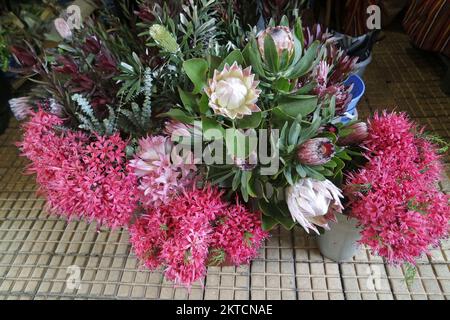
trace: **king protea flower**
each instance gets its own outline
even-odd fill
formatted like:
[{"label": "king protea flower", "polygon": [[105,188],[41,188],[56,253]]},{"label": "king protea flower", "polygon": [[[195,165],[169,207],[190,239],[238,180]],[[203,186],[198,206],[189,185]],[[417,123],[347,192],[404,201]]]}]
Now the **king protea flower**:
[{"label": "king protea flower", "polygon": [[326,138],[314,138],[306,141],[298,147],[297,152],[297,160],[301,163],[307,165],[321,165],[326,163],[331,160],[334,155],[335,149],[333,144],[330,139]]},{"label": "king protea flower", "polygon": [[316,225],[329,230],[328,221],[336,221],[335,213],[342,213],[343,207],[339,198],[343,198],[341,190],[328,180],[321,181],[309,178],[299,180],[296,184],[288,187],[285,191],[286,201],[290,212],[293,219],[303,227],[308,234],[310,229],[319,234]]},{"label": "king protea flower", "polygon": [[243,70],[235,61],[231,67],[227,63],[221,72],[215,70],[212,79],[209,79],[209,86],[204,89],[209,98],[209,105],[213,110],[215,114],[222,115],[232,119],[241,118],[245,115],[251,115],[252,113],[261,111],[256,104],[258,98],[261,90],[256,88],[260,82],[253,79],[255,75],[251,73],[251,66]]},{"label": "king protea flower", "polygon": [[261,32],[258,36],[257,40],[259,49],[262,56],[264,57],[264,42],[267,35],[270,35],[274,41],[277,51],[278,55],[282,55],[281,54],[283,50],[287,50],[290,56],[293,52],[294,48],[294,41],[292,33],[288,27],[284,26],[278,26],[274,27],[270,27]]},{"label": "king protea flower", "polygon": [[350,134],[344,137],[338,139],[337,144],[342,146],[351,145],[357,145],[362,143],[368,136],[368,128],[366,123],[364,122],[358,122],[353,124],[346,128],[352,130]]}]

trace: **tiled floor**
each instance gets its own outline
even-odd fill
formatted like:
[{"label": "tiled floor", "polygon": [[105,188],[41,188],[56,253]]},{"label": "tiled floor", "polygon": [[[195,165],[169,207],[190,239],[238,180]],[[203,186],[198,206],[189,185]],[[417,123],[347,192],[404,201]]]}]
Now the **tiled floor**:
[{"label": "tiled floor", "polygon": [[[450,241],[445,242],[428,257],[423,258],[418,265],[418,273],[414,282],[410,287],[405,284],[403,269],[385,265],[381,259],[372,256],[363,248],[352,261],[338,264],[323,258],[316,247],[314,239],[306,238],[302,230],[297,229],[292,232],[277,230],[267,242],[258,259],[243,267],[210,267],[203,287],[199,284],[195,285],[190,292],[182,288],[174,288],[172,284],[163,280],[162,273],[140,270],[137,260],[130,251],[127,231],[97,231],[95,226],[79,222],[68,222],[46,214],[43,200],[34,194],[36,187],[31,176],[22,175],[25,161],[18,157],[18,152],[13,143],[21,137],[14,121],[5,134],[0,136],[0,299],[7,299],[153,299],[157,298],[164,299],[450,299]],[[450,98],[439,89],[439,78],[444,72],[436,61],[412,48],[404,35],[397,32],[387,32],[387,37],[374,49],[374,60],[365,74],[366,93],[359,105],[361,118],[376,110],[389,109],[404,110],[431,130],[448,139],[450,135]],[[450,192],[448,179],[442,186]]]}]

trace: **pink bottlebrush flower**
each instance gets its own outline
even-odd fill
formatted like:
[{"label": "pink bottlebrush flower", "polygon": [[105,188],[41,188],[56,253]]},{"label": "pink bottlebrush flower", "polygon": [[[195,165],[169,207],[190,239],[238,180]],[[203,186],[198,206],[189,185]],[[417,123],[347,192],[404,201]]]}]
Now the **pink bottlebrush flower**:
[{"label": "pink bottlebrush flower", "polygon": [[304,27],[303,30],[304,38],[304,42],[305,48],[307,48],[316,40],[320,41],[322,43],[326,43],[335,41],[335,38],[333,38],[331,33],[328,32],[328,29],[323,29],[323,27],[319,24],[315,24],[311,27]]},{"label": "pink bottlebrush flower", "polygon": [[334,155],[335,149],[333,144],[330,139],[326,138],[314,138],[306,141],[299,146],[297,150],[297,158],[298,162],[307,165],[321,165],[329,162]]},{"label": "pink bottlebrush flower", "polygon": [[69,219],[76,218],[84,218],[90,221],[95,221],[99,224],[113,228],[127,225],[137,206],[137,183],[131,169],[127,164],[125,152],[126,144],[117,134],[109,137],[98,137],[90,138],[82,132],[58,132],[54,127],[62,125],[63,120],[53,115],[40,110],[31,114],[31,120],[24,125],[25,130],[23,140],[19,145],[22,150],[22,154],[32,161],[27,171],[36,174],[36,179],[39,186],[39,192],[47,197],[47,205],[50,212],[65,216]]},{"label": "pink bottlebrush flower", "polygon": [[151,270],[163,265],[166,278],[176,283],[189,287],[196,281],[204,277],[210,252],[217,249],[223,250],[232,262],[236,264],[247,262],[256,255],[263,240],[268,236],[261,228],[261,223],[257,215],[249,212],[240,204],[230,205],[221,199],[222,193],[215,187],[207,186],[202,189],[194,188],[185,190],[167,202],[157,207],[152,207],[130,227],[130,238],[135,254]]},{"label": "pink bottlebrush flower", "polygon": [[420,137],[421,131],[408,119],[404,113],[388,113],[384,112],[380,115],[376,114],[368,123],[368,136],[362,145],[367,149],[366,156],[368,161],[363,168],[348,175],[344,190],[349,199],[350,214],[358,220],[363,230],[361,243],[369,246],[373,252],[387,259],[388,262],[396,264],[407,262],[414,264],[416,259],[429,251],[430,247],[438,245],[439,240],[447,236],[450,217],[449,197],[437,189],[436,183],[442,174],[442,168],[435,147],[429,142]]},{"label": "pink bottlebrush flower", "polygon": [[173,147],[172,143],[167,137],[161,136],[153,136],[139,140],[139,150],[136,155],[135,159],[130,161],[130,166],[134,168],[134,171],[139,180],[139,188],[141,191],[141,200],[145,206],[157,206],[167,201],[185,187],[192,183],[196,168],[192,153],[188,153],[184,158],[176,155],[172,153]]},{"label": "pink bottlebrush flower", "polygon": [[212,243],[211,247],[217,252],[222,250],[225,254],[224,259],[236,265],[244,264],[248,263],[258,255],[259,249],[264,241],[269,236],[268,232],[262,230],[261,226],[261,222],[259,214],[248,211],[243,205],[238,202],[234,205],[231,205],[216,221],[216,227],[212,235]]},{"label": "pink bottlebrush flower", "polygon": [[368,128],[366,123],[364,122],[357,122],[345,128],[352,130],[351,133],[344,137],[340,137],[337,142],[337,144],[341,146],[354,145],[358,145],[362,143],[368,136]]}]

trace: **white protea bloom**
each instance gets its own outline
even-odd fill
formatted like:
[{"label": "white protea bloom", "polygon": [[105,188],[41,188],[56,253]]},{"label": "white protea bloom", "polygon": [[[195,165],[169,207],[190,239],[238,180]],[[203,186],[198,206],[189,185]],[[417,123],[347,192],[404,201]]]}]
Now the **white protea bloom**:
[{"label": "white protea bloom", "polygon": [[252,113],[261,111],[256,104],[258,98],[261,90],[256,88],[260,82],[254,80],[255,75],[251,73],[251,66],[243,70],[235,61],[231,67],[226,63],[222,71],[215,70],[212,79],[209,79],[209,84],[205,91],[209,98],[209,105],[213,110],[215,114],[222,115],[232,119],[241,118],[245,115],[251,115]]},{"label": "white protea bloom", "polygon": [[294,48],[294,39],[292,33],[288,27],[284,26],[278,26],[272,27],[267,28],[259,34],[257,40],[259,49],[262,56],[264,57],[264,42],[267,35],[271,36],[275,44],[277,51],[278,55],[282,55],[281,54],[283,50],[287,50],[290,56],[293,52]]},{"label": "white protea bloom", "polygon": [[308,234],[310,229],[314,230],[319,235],[319,231],[315,226],[319,226],[329,230],[328,221],[332,220],[336,222],[335,213],[342,213],[343,207],[339,198],[343,198],[341,190],[328,180],[321,181],[310,178],[300,179],[295,185],[286,188],[286,200],[288,207],[293,219],[303,227]]}]

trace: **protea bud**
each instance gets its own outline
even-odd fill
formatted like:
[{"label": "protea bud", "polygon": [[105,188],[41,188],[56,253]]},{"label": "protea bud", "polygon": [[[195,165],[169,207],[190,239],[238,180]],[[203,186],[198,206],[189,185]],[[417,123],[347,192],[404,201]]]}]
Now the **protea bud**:
[{"label": "protea bud", "polygon": [[338,139],[337,144],[342,146],[349,145],[357,145],[362,143],[368,136],[368,128],[366,123],[364,122],[358,122],[353,124],[346,128],[352,130],[350,134],[344,137]]},{"label": "protea bud", "polygon": [[258,98],[261,90],[256,88],[260,82],[254,80],[255,75],[251,73],[251,66],[243,70],[236,62],[230,67],[227,63],[221,72],[215,70],[212,79],[209,79],[209,86],[204,89],[209,98],[209,106],[213,109],[214,113],[225,116],[232,119],[241,118],[245,115],[251,115],[252,113],[261,111],[256,104]]},{"label": "protea bud", "polygon": [[150,35],[160,47],[171,53],[175,53],[179,50],[179,46],[176,41],[176,40],[172,34],[163,26],[158,24],[155,24],[150,27],[149,32]]},{"label": "protea bud", "polygon": [[330,123],[330,124],[325,125],[320,127],[318,131],[318,133],[322,133],[326,132],[335,134],[337,137],[339,134],[339,129],[334,125]]},{"label": "protea bud", "polygon": [[14,46],[10,46],[10,51],[15,58],[18,63],[23,67],[30,67],[34,66],[37,62],[36,56],[35,56],[34,52],[30,52],[30,50],[28,50],[22,47]]},{"label": "protea bud", "polygon": [[335,213],[341,213],[343,209],[340,199],[342,197],[341,190],[328,180],[321,181],[309,178],[301,179],[295,184],[286,188],[285,192],[286,200],[288,207],[293,219],[303,227],[308,234],[310,228],[319,235],[316,225],[329,230],[328,221],[332,220],[336,221]]},{"label": "protea bud", "polygon": [[298,162],[307,165],[321,165],[326,163],[331,160],[334,155],[335,149],[333,144],[330,139],[326,138],[314,138],[308,140],[299,146],[297,152],[297,158]]},{"label": "protea bud", "polygon": [[292,33],[288,27],[284,26],[278,26],[274,27],[270,27],[261,32],[258,36],[257,40],[259,49],[262,56],[264,57],[264,42],[267,35],[271,36],[275,44],[277,51],[278,55],[282,55],[281,54],[283,50],[287,50],[290,56],[293,52],[294,46],[294,41]]},{"label": "protea bud", "polygon": [[100,42],[97,38],[96,36],[90,36],[86,38],[85,42],[82,46],[82,48],[83,52],[87,54],[91,53],[96,54],[100,51],[101,47],[101,43]]}]

